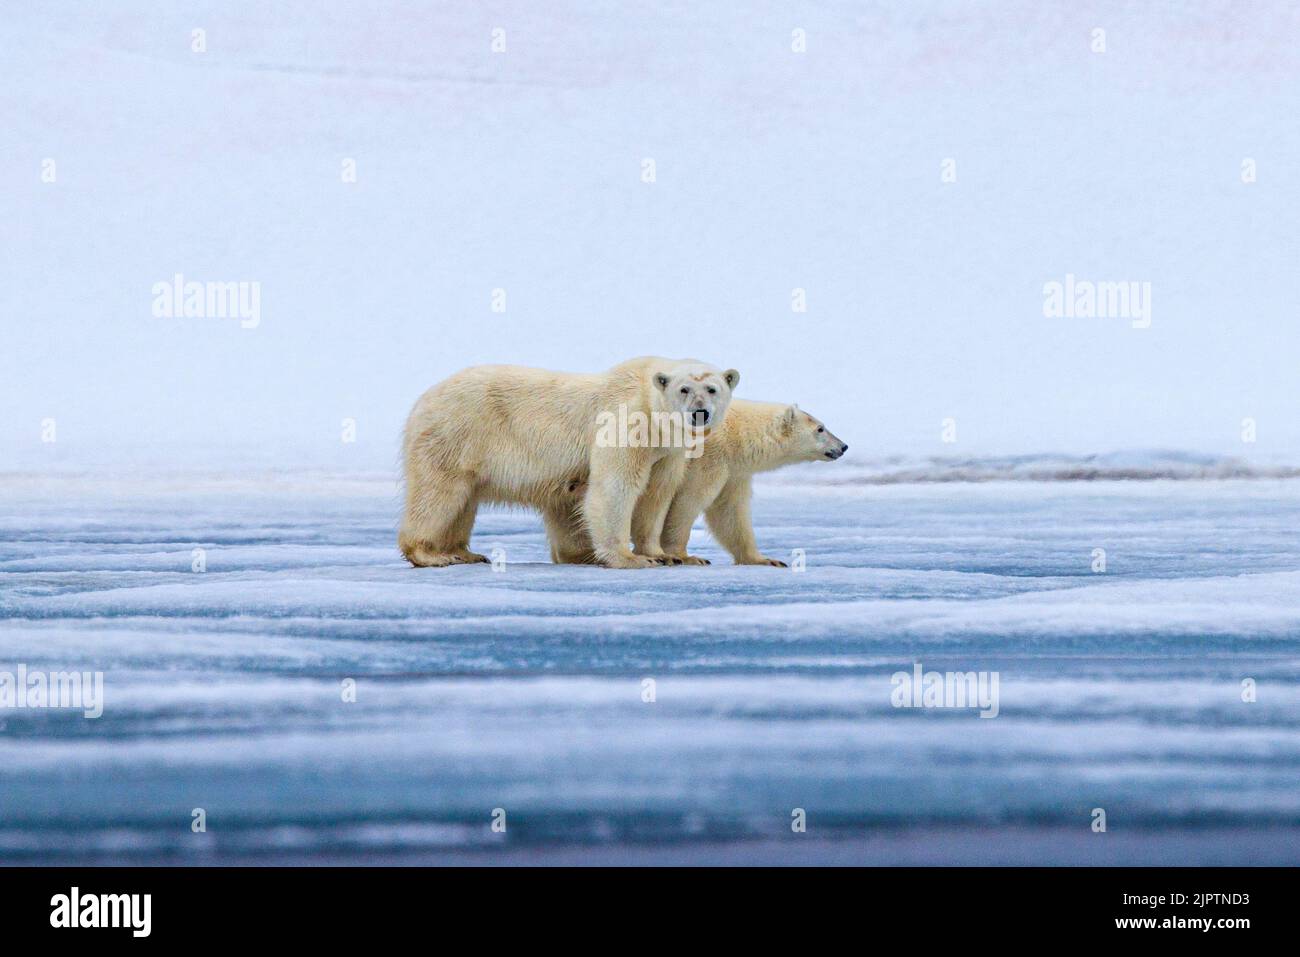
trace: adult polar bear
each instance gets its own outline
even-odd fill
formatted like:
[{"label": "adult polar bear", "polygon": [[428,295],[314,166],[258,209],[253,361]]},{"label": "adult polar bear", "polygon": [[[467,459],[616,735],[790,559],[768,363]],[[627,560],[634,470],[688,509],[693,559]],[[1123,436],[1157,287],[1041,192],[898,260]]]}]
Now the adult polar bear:
[{"label": "adult polar bear", "polygon": [[[635,420],[638,414],[653,422],[668,415],[705,430],[723,421],[740,374],[693,360],[641,356],[599,374],[574,374],[512,366],[478,366],[461,371],[426,391],[415,404],[406,424],[403,447],[407,499],[398,539],[401,552],[415,566],[441,566],[488,561],[467,547],[480,502],[526,505],[542,511],[557,561],[589,560],[614,568],[638,568],[663,563],[657,555],[631,553],[633,510],[641,499],[638,532],[657,541],[666,513],[685,470],[686,442],[598,441],[602,423]],[[587,489],[579,502],[574,492],[585,483]]]}]

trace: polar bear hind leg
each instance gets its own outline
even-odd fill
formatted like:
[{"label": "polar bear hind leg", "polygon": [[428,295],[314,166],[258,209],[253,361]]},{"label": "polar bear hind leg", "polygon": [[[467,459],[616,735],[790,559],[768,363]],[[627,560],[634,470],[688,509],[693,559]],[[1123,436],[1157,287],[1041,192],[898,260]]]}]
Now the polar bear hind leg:
[{"label": "polar bear hind leg", "polygon": [[448,565],[487,562],[487,557],[469,551],[468,544],[477,509],[476,491],[471,477],[428,468],[414,483],[408,481],[407,503],[399,538],[399,547],[409,562],[418,567],[443,567]]},{"label": "polar bear hind leg", "polygon": [[490,559],[486,556],[469,550],[469,541],[476,517],[478,502],[475,496],[471,495],[470,499],[463,508],[453,524],[452,533],[453,554],[463,563],[490,563]]},{"label": "polar bear hind leg", "polygon": [[555,503],[543,508],[543,516],[551,549],[551,560],[557,564],[598,564],[590,537],[582,523],[580,512],[580,503],[574,504]]},{"label": "polar bear hind leg", "polygon": [[652,468],[646,489],[637,502],[632,516],[632,538],[636,554],[658,559],[667,564],[682,564],[684,559],[667,555],[660,544],[661,535],[670,506],[686,472],[686,460],[681,454],[669,454],[660,459]]}]

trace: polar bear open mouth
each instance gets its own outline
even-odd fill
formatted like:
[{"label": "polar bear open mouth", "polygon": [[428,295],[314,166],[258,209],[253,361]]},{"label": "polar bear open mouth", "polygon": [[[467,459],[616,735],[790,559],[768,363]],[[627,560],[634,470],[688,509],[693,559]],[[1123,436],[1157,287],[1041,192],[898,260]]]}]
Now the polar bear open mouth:
[{"label": "polar bear open mouth", "polygon": [[710,419],[710,414],[708,410],[702,409],[698,409],[690,413],[690,421],[692,425],[698,428],[707,425]]}]

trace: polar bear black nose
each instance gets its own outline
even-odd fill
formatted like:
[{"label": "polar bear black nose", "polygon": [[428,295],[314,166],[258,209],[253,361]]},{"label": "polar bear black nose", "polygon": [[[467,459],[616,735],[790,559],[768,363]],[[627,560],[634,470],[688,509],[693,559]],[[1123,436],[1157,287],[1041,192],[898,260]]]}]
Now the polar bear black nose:
[{"label": "polar bear black nose", "polygon": [[691,415],[693,425],[698,426],[702,426],[708,424],[709,418],[709,411],[702,409],[693,411]]},{"label": "polar bear black nose", "polygon": [[842,444],[842,445],[840,450],[841,454],[847,452],[848,447],[847,443]]}]

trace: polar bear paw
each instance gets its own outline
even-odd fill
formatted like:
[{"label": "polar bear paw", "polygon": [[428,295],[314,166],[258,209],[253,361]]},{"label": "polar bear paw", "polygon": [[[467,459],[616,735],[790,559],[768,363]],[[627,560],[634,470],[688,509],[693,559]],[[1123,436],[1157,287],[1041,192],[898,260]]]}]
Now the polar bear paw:
[{"label": "polar bear paw", "polygon": [[622,569],[636,569],[654,567],[661,567],[664,563],[664,559],[635,554],[628,552],[607,557],[600,562],[604,567]]},{"label": "polar bear paw", "polygon": [[414,567],[444,567],[460,564],[490,563],[490,559],[483,555],[466,550],[458,550],[450,552],[443,552],[437,551],[431,547],[422,545],[414,545],[404,550],[405,557]]},{"label": "polar bear paw", "polygon": [[674,565],[684,565],[703,566],[712,564],[709,560],[696,556],[682,553],[668,556]]}]

